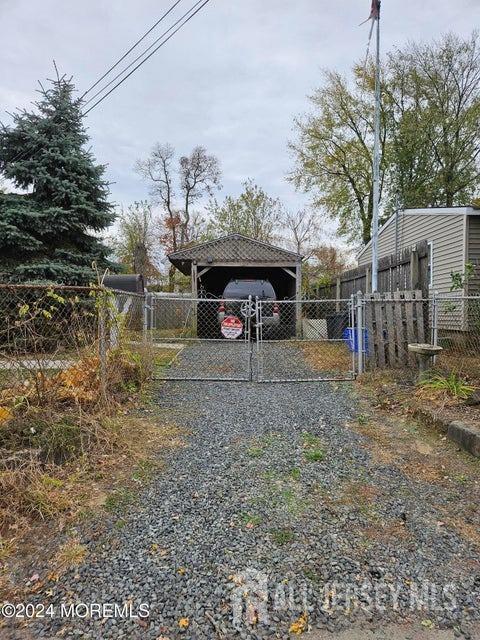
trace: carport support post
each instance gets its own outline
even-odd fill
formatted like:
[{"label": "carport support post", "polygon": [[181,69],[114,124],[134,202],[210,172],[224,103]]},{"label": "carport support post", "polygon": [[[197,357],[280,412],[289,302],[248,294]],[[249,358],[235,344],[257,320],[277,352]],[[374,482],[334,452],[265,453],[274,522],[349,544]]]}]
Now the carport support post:
[{"label": "carport support post", "polygon": [[192,261],[191,268],[191,283],[192,289],[193,307],[192,311],[193,315],[193,331],[195,336],[197,337],[197,307],[198,287],[197,266],[196,262]]},{"label": "carport support post", "polygon": [[302,299],[301,282],[301,264],[297,264],[295,269],[296,275],[296,289],[295,293],[296,307],[296,334],[297,338],[302,337],[302,304],[301,297]]}]

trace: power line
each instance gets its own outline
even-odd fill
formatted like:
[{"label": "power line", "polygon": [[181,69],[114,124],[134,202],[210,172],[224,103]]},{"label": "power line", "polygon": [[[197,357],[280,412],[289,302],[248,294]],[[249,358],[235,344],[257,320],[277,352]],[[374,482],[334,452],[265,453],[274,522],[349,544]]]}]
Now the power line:
[{"label": "power line", "polygon": [[[106,94],[101,98],[86,111],[81,114],[83,116],[87,114],[107,97],[130,76],[163,46],[205,6],[211,0],[199,0],[169,29],[164,33],[168,33],[168,31],[186,16],[191,13],[183,22],[141,62],[126,76],[119,82]],[[16,155],[13,159],[8,161],[10,164],[19,160],[25,159],[29,156],[34,156],[44,149],[38,148],[31,151],[23,151]],[[122,71],[120,75],[122,75],[138,58]],[[139,57],[142,57],[151,48],[152,44]],[[104,87],[100,93],[111,84],[111,82]],[[190,12],[197,7],[193,13]],[[96,85],[92,85],[90,89]],[[162,38],[165,34],[159,37]],[[199,3],[202,3],[199,7]]]},{"label": "power line", "polygon": [[104,95],[88,109],[81,114],[84,116],[88,114],[88,113],[104,100],[124,82],[141,66],[159,50],[163,46],[204,7],[211,0],[204,0],[202,4],[162,42],[146,57],[109,91]]},{"label": "power line", "polygon": [[204,0],[197,0],[197,2],[164,32],[138,56],[121,71],[116,76],[85,102],[84,107],[93,101],[100,95],[119,78],[138,61],[160,41],[200,4]]},{"label": "power line", "polygon": [[100,78],[83,93],[80,99],[82,99],[94,88],[107,76],[149,35],[180,3],[183,0],[176,0],[176,2],[159,18],[148,31],[132,45],[128,51],[113,64]]}]

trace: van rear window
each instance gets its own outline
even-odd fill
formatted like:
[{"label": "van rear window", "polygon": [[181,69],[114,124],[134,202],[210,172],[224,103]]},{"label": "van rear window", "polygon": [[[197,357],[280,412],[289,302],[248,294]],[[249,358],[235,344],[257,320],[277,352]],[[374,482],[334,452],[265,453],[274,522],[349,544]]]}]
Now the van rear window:
[{"label": "van rear window", "polygon": [[261,299],[276,299],[276,294],[270,282],[266,280],[233,280],[229,282],[224,291],[224,297],[228,299],[247,299],[251,294],[252,298],[257,297]]}]

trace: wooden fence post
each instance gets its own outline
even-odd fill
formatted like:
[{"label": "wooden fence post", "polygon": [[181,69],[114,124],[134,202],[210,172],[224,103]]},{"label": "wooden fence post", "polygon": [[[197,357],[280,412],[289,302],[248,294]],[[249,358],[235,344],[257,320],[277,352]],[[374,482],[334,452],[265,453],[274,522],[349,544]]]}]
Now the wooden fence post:
[{"label": "wooden fence post", "polygon": [[420,278],[419,263],[419,259],[418,252],[416,248],[414,248],[411,253],[410,258],[410,288],[412,291],[421,288],[419,280]]},{"label": "wooden fence post", "polygon": [[365,289],[366,289],[365,293],[371,293],[372,286],[371,285],[371,268],[369,267],[367,267],[366,272],[366,285]]}]

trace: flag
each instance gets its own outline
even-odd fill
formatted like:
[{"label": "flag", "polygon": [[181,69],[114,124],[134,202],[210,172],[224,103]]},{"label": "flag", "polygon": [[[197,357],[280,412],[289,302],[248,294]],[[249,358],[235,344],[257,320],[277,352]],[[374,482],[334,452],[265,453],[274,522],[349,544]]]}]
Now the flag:
[{"label": "flag", "polygon": [[375,20],[380,18],[380,0],[372,0],[371,12],[370,15],[369,19]]},{"label": "flag", "polygon": [[368,59],[370,44],[373,32],[374,27],[376,20],[380,20],[380,14],[381,0],[372,0],[371,9],[370,15],[368,19],[362,22],[360,26],[371,20],[372,22],[370,30],[367,51],[367,59]]},{"label": "flag", "polygon": [[380,18],[380,8],[381,4],[380,0],[372,0],[371,9],[370,15],[368,19],[360,24],[364,24],[370,20],[374,21]]}]

